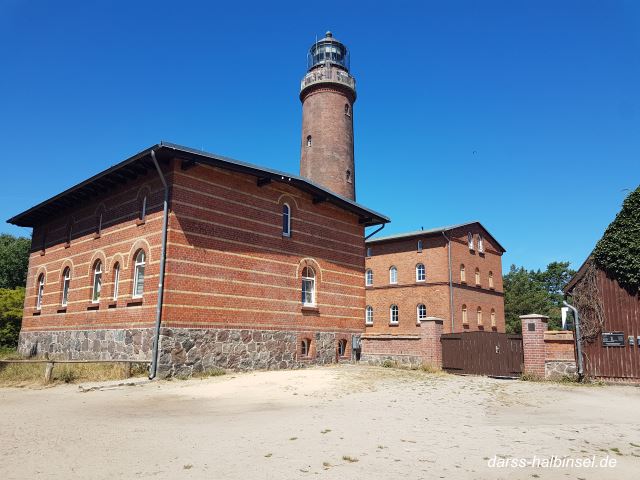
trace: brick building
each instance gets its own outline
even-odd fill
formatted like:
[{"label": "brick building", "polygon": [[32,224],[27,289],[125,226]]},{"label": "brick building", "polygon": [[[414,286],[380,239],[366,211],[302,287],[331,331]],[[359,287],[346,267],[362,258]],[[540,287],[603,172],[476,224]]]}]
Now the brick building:
[{"label": "brick building", "polygon": [[375,238],[367,240],[365,281],[366,291],[366,329],[362,345],[364,359],[375,362],[388,358],[409,363],[438,362],[438,357],[431,351],[438,348],[430,339],[443,333],[483,330],[505,332],[505,324],[501,257],[505,250],[478,221],[463,224]]},{"label": "brick building", "polygon": [[324,363],[350,359],[364,327],[365,304],[364,271],[364,228],[389,222],[388,218],[356,203],[352,129],[355,81],[349,72],[348,49],[329,34],[310,48],[308,70],[302,82],[300,96],[303,106],[301,177],[164,142],[147,149],[9,220],[12,224],[34,228],[19,350],[24,354],[48,354],[84,359],[136,358],[152,360],[151,374],[185,374],[216,366],[235,368],[286,368],[309,362]]}]

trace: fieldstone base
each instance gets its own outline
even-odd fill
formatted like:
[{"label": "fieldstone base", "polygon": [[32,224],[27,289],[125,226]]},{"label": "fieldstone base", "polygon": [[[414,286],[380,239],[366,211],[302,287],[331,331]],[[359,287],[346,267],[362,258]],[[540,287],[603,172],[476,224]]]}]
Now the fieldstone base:
[{"label": "fieldstone base", "polygon": [[18,352],[24,356],[41,356],[46,353],[53,359],[92,360],[114,360],[118,359],[145,360],[150,360],[153,340],[153,329],[123,329],[103,330],[81,330],[29,332],[21,331],[19,338]]},{"label": "fieldstone base", "polygon": [[378,354],[371,354],[363,353],[360,359],[361,362],[371,365],[384,365],[391,362],[400,366],[415,367],[419,367],[425,362],[422,356],[408,355]]},{"label": "fieldstone base", "polygon": [[545,361],[545,378],[550,379],[557,379],[565,377],[572,377],[577,374],[577,370],[575,361]]},{"label": "fieldstone base", "polygon": [[315,356],[299,359],[298,349],[299,332],[289,331],[246,330],[230,329],[204,329],[162,328],[160,341],[159,376],[166,377],[177,375],[187,376],[215,368],[242,370],[263,369],[281,369],[298,368],[311,364],[328,364],[336,361],[336,334],[331,332],[319,332],[313,334]]}]

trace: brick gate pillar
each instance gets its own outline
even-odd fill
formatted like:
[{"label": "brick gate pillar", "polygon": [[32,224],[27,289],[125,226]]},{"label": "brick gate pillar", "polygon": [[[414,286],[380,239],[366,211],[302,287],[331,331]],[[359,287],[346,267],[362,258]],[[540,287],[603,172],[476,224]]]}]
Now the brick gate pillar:
[{"label": "brick gate pillar", "polygon": [[420,332],[423,356],[423,362],[430,364],[438,368],[442,368],[442,347],[440,339],[442,332],[444,320],[436,317],[428,317],[420,321],[421,332]]},{"label": "brick gate pillar", "polygon": [[538,314],[521,315],[520,317],[522,324],[523,351],[524,355],[524,373],[543,378],[545,375],[545,347],[544,334],[547,330],[549,317]]}]

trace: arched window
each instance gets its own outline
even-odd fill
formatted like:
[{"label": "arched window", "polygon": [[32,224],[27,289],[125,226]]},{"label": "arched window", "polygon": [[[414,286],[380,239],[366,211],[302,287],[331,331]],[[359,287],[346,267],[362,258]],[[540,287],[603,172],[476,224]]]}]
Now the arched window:
[{"label": "arched window", "polygon": [[466,265],[462,264],[460,266],[460,282],[462,283],[466,283],[466,275],[465,266]]},{"label": "arched window", "polygon": [[93,270],[93,277],[92,300],[93,303],[98,303],[100,299],[101,290],[102,282],[102,264],[100,260],[97,260],[94,265]]},{"label": "arched window", "polygon": [[399,320],[399,310],[397,305],[391,305],[390,310],[390,323],[396,325],[394,324],[398,324]]},{"label": "arched window", "polygon": [[495,309],[492,308],[491,311],[490,317],[491,323],[491,327],[496,327],[496,316]]},{"label": "arched window", "polygon": [[142,199],[140,209],[140,214],[139,218],[141,222],[146,220],[147,210],[147,195],[145,194]]},{"label": "arched window", "polygon": [[389,270],[389,282],[392,284],[397,284],[397,269],[395,266],[391,266]]},{"label": "arched window", "polygon": [[418,240],[417,243],[417,252],[420,253],[423,251],[423,242],[422,240]]},{"label": "arched window", "polygon": [[420,263],[416,265],[416,281],[420,282],[426,280],[426,270],[424,264]]},{"label": "arched window", "polygon": [[476,286],[480,286],[480,272],[479,268],[476,268],[475,271],[475,282]]},{"label": "arched window", "polygon": [[478,307],[477,310],[477,323],[478,325],[482,325],[483,321],[482,316],[482,311],[481,307]]},{"label": "arched window", "polygon": [[346,115],[350,116],[350,106],[347,102],[344,107],[344,111]]},{"label": "arched window", "polygon": [[367,269],[365,275],[365,282],[366,286],[372,286],[373,284],[373,272],[371,269]]},{"label": "arched window", "polygon": [[464,324],[468,324],[467,309],[466,305],[462,305],[462,323]]},{"label": "arched window", "polygon": [[420,303],[417,307],[417,319],[418,323],[423,320],[427,319],[427,310],[425,305]]},{"label": "arched window", "polygon": [[68,303],[68,297],[70,285],[71,275],[70,267],[66,267],[63,272],[62,296],[61,300],[61,304],[64,308]]},{"label": "arched window", "polygon": [[302,301],[303,305],[308,305],[312,306],[315,305],[315,274],[314,270],[310,267],[305,267],[302,272]]},{"label": "arched window", "polygon": [[306,139],[306,143],[307,147],[311,147],[312,145],[312,136],[310,135],[308,135]]},{"label": "arched window", "polygon": [[366,307],[366,315],[365,319],[366,321],[366,325],[373,325],[373,307],[368,305]]},{"label": "arched window", "polygon": [[305,356],[303,357],[309,356],[310,352],[310,340],[305,338],[301,340],[300,349],[301,356]]},{"label": "arched window", "polygon": [[469,250],[473,251],[474,249],[474,238],[472,233],[470,231],[468,234],[468,244]]},{"label": "arched window", "polygon": [[338,355],[341,357],[345,356],[347,347],[347,341],[344,339],[340,339],[337,346],[338,348]]},{"label": "arched window", "polygon": [[146,256],[144,250],[139,250],[135,257],[134,271],[133,284],[133,291],[132,296],[135,298],[139,298],[143,296],[144,288],[144,280],[146,260]]},{"label": "arched window", "polygon": [[282,207],[282,236],[290,237],[291,233],[291,210],[289,205],[286,202]]},{"label": "arched window", "polygon": [[119,292],[120,269],[120,266],[118,262],[117,261],[113,267],[113,300],[117,300]]},{"label": "arched window", "polygon": [[478,249],[479,253],[484,253],[484,240],[482,235],[480,234],[478,234]]},{"label": "arched window", "polygon": [[493,275],[492,271],[490,271],[488,275],[489,283],[489,288],[492,289],[494,288]]},{"label": "arched window", "polygon": [[42,306],[44,291],[45,282],[45,278],[44,274],[40,274],[37,281],[36,310],[40,310]]}]

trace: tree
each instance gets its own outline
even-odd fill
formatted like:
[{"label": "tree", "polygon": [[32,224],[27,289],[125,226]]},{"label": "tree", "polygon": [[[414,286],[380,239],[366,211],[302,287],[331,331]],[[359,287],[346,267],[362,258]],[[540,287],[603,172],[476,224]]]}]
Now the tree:
[{"label": "tree", "polygon": [[25,287],[28,267],[29,254],[31,243],[30,239],[22,237],[17,237],[7,234],[0,234],[0,288],[11,289]]},{"label": "tree", "polygon": [[22,286],[15,289],[8,289],[0,288],[0,347],[8,347],[15,348],[18,343],[18,337],[21,325],[22,313],[25,294],[25,290]]}]

